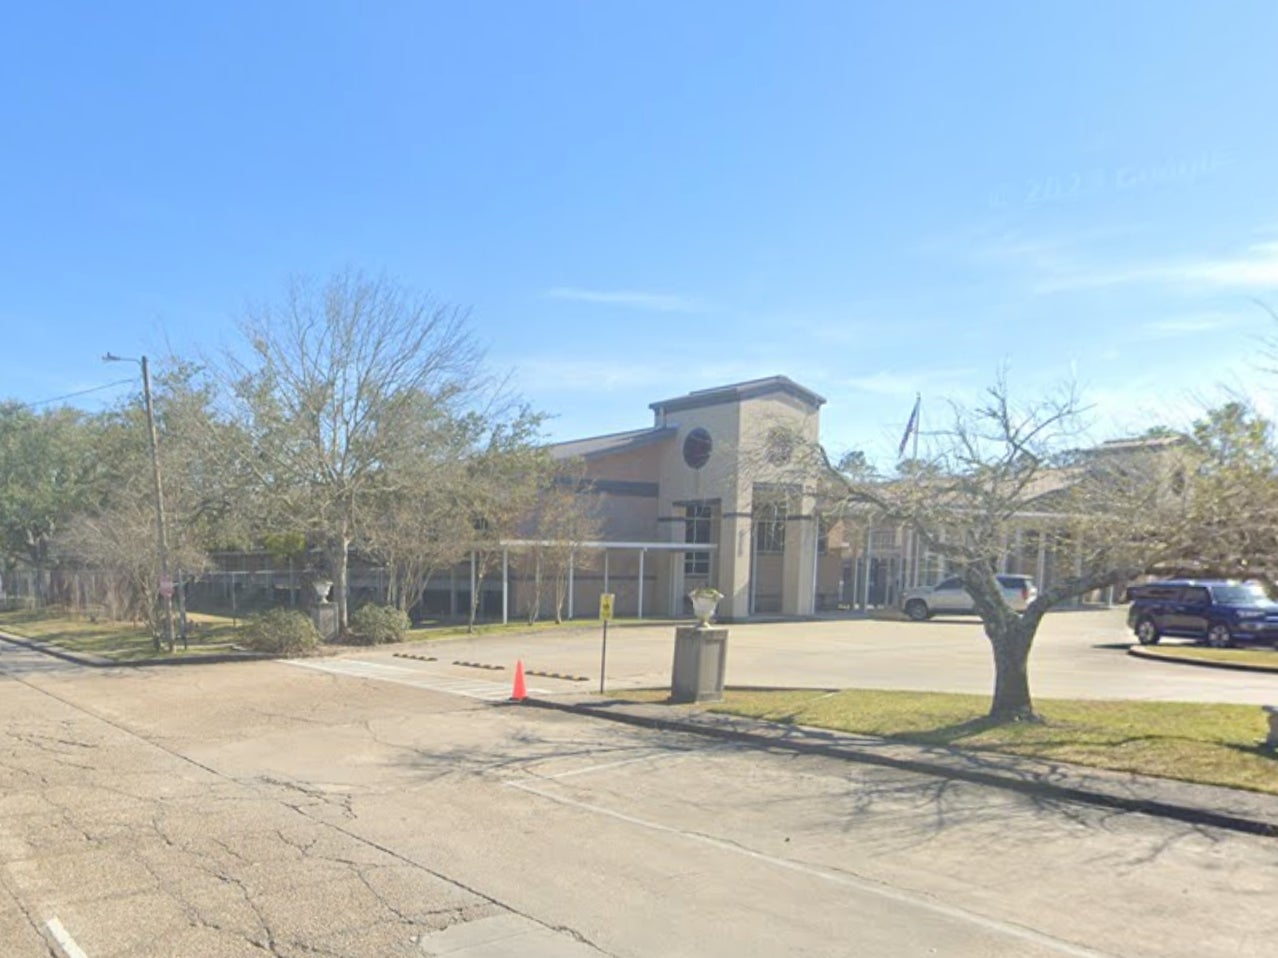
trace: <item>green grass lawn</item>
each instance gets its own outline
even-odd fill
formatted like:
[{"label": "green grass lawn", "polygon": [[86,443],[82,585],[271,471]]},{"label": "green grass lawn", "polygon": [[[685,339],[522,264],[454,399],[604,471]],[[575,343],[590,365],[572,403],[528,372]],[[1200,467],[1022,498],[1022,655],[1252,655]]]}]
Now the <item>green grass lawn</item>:
[{"label": "green grass lawn", "polygon": [[[1278,794],[1278,760],[1258,746],[1267,735],[1267,719],[1258,706],[1122,701],[1036,700],[1036,708],[1044,720],[1042,724],[991,725],[987,718],[989,696],[852,689],[835,692],[810,691],[728,691],[723,702],[699,707],[717,712],[882,737],[911,743],[1007,754],[1180,780]],[[655,691],[642,696],[649,701],[665,701],[669,693]]]},{"label": "green grass lawn", "polygon": [[[0,630],[36,642],[47,642],[70,651],[98,655],[124,662],[156,657],[153,639],[144,625],[67,615],[61,612],[51,610],[42,612],[14,611],[0,613]],[[194,626],[188,637],[189,649],[184,650],[179,636],[174,655],[195,657],[229,651],[228,646],[236,641],[237,629],[230,618],[193,613],[188,615],[188,621]],[[159,655],[168,655],[166,650]]]},{"label": "green grass lawn", "polygon": [[[70,616],[59,610],[0,612],[0,629],[29,640],[49,642],[70,651],[100,655],[121,661],[133,661],[156,657],[153,641],[144,626],[78,616]],[[404,642],[434,641],[508,633],[523,633],[566,629],[600,631],[603,623],[593,619],[576,619],[557,624],[552,619],[539,621],[530,627],[525,620],[513,620],[508,624],[478,622],[473,632],[468,632],[465,624],[429,622],[404,634]],[[184,651],[179,637],[174,655],[198,656],[228,651],[227,646],[237,640],[238,626],[243,625],[246,619],[190,612],[187,619],[195,625],[188,638],[189,650]],[[610,629],[653,624],[651,620],[626,619],[611,621]]]},{"label": "green grass lawn", "polygon": [[1186,645],[1138,646],[1142,655],[1153,657],[1200,662],[1242,664],[1267,670],[1278,671],[1278,652],[1271,648],[1253,648],[1249,647],[1222,649],[1217,649]]}]

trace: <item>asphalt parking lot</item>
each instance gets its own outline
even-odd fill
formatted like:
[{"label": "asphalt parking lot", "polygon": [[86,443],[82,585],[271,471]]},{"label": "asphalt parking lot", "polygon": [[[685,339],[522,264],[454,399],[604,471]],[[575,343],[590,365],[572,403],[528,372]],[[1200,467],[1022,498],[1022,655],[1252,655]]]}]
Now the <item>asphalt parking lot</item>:
[{"label": "asphalt parking lot", "polygon": [[[810,688],[869,688],[988,693],[993,687],[993,669],[989,644],[977,619],[957,616],[916,622],[855,618],[738,624],[729,626],[726,680],[729,685]],[[1126,607],[1054,612],[1045,617],[1030,659],[1031,686],[1037,697],[1229,702],[1244,704],[1278,704],[1278,674],[1233,672],[1142,660],[1125,654],[1133,639],[1125,624]],[[395,667],[397,652],[436,657],[435,673],[493,684],[508,683],[517,660],[533,671],[579,676],[587,681],[573,682],[539,676],[528,679],[545,692],[599,690],[601,636],[598,627],[572,627],[350,651],[343,658]],[[675,625],[664,623],[609,628],[607,660],[607,689],[669,686]],[[489,669],[453,665],[454,661],[501,667]]]},{"label": "asphalt parking lot", "polygon": [[[505,677],[468,678],[416,660],[372,664],[363,675],[274,661],[199,667],[90,669],[0,643],[0,718],[7,732],[0,758],[0,936],[6,958],[136,958],[278,956],[513,958],[830,955],[980,958],[1268,956],[1277,931],[1274,840],[903,771],[494,703]],[[363,660],[345,657],[319,664],[340,668]]]}]

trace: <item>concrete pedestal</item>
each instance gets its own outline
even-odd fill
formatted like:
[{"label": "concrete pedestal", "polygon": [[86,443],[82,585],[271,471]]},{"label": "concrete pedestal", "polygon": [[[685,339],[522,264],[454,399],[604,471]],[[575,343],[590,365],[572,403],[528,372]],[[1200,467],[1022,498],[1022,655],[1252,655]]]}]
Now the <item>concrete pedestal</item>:
[{"label": "concrete pedestal", "polygon": [[671,702],[680,703],[722,700],[723,696],[728,631],[726,628],[681,626],[676,628],[676,641],[672,672]]},{"label": "concrete pedestal", "polygon": [[322,639],[326,641],[333,639],[338,633],[339,629],[336,604],[328,603],[312,607],[312,619]]}]

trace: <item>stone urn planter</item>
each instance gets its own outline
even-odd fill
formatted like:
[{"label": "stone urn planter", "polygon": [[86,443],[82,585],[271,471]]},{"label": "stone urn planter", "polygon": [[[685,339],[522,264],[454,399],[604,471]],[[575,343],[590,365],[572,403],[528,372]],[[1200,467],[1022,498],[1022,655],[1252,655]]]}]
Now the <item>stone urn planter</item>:
[{"label": "stone urn planter", "polygon": [[709,588],[699,588],[688,594],[692,603],[694,615],[698,621],[698,628],[708,628],[710,621],[714,614],[718,603],[724,597],[717,589]]},{"label": "stone urn planter", "polygon": [[331,580],[322,580],[316,580],[312,583],[319,604],[327,604],[327,597],[332,585]]}]

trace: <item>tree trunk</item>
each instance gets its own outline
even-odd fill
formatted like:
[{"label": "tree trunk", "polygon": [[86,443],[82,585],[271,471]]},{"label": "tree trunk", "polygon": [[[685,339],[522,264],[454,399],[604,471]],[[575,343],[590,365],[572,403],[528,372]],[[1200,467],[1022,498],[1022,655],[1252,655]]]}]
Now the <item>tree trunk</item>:
[{"label": "tree trunk", "polygon": [[996,722],[1021,722],[1038,720],[1033,708],[1028,679],[1028,657],[1032,642],[1032,633],[1019,618],[1002,624],[1001,628],[987,629],[993,650],[995,669],[995,687],[989,717]]},{"label": "tree trunk", "polygon": [[335,601],[337,605],[338,627],[339,631],[343,633],[347,630],[349,622],[348,611],[348,558],[349,540],[344,534],[337,538],[330,554],[330,561],[333,569],[334,579],[333,591]]},{"label": "tree trunk", "polygon": [[476,625],[483,582],[483,577],[487,560],[486,556],[482,557],[477,553],[472,552],[472,582],[470,600],[469,618],[467,632],[473,633]]},{"label": "tree trunk", "polygon": [[533,625],[539,617],[542,588],[541,554],[539,549],[535,554],[534,588],[528,611],[528,624]]},{"label": "tree trunk", "polygon": [[567,583],[566,572],[560,568],[556,570],[554,584],[554,616],[556,625],[563,623],[563,611],[567,590]]}]

